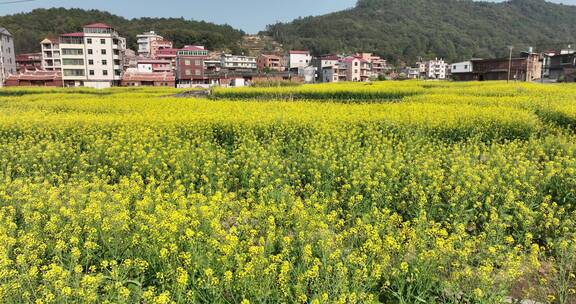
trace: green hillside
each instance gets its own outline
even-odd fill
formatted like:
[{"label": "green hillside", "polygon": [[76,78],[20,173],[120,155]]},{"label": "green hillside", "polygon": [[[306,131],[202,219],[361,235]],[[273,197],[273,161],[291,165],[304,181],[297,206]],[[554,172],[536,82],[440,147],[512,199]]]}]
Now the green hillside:
[{"label": "green hillside", "polygon": [[270,35],[287,47],[309,49],[317,54],[335,52],[371,51],[395,61],[411,61],[420,56],[429,57],[441,56],[450,60],[505,55],[508,45],[514,45],[518,51],[532,46],[540,49],[565,46],[576,41],[576,6],[549,3],[543,0],[513,0],[501,3],[479,2],[468,0],[359,0],[355,8],[322,16],[301,18],[288,23],[280,23],[269,26],[264,34]]},{"label": "green hillside", "polygon": [[149,18],[127,19],[107,12],[96,10],[69,9],[61,8],[53,8],[51,9],[37,9],[30,12],[0,17],[0,26],[7,28],[14,35],[16,51],[20,53],[39,51],[40,47],[40,41],[46,36],[69,32],[79,31],[83,25],[96,22],[108,23],[116,28],[122,36],[127,38],[129,47],[133,49],[137,48],[136,43],[136,35],[145,31],[154,30],[165,37],[174,41],[176,46],[180,47],[186,44],[201,44],[211,49],[233,49],[237,47],[244,33],[227,25],[218,25],[206,22],[186,20],[182,18]]}]

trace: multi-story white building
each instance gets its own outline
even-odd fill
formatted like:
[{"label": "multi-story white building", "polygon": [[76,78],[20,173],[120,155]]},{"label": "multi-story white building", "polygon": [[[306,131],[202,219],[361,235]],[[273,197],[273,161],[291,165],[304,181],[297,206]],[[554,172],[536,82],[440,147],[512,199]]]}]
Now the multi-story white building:
[{"label": "multi-story white building", "polygon": [[312,61],[312,57],[309,51],[290,51],[289,54],[289,67],[291,70],[293,69],[297,70],[298,69],[304,68],[311,65]]},{"label": "multi-story white building", "polygon": [[66,34],[60,35],[60,45],[62,64],[62,73],[65,86],[83,86],[97,88],[107,88],[119,84],[122,79],[123,67],[122,56],[126,47],[126,40],[118,35],[118,34],[111,26],[101,23],[97,23],[84,26],[83,32]]},{"label": "multi-story white building", "polygon": [[59,39],[55,38],[46,38],[41,42],[42,58],[42,69],[47,70],[53,71],[61,69],[61,53],[59,43]]},{"label": "multi-story white building", "polygon": [[431,60],[426,63],[426,78],[431,79],[446,79],[447,77],[448,64],[446,64],[442,58],[438,59],[438,58],[433,59],[435,60]]},{"label": "multi-story white building", "polygon": [[152,31],[137,35],[138,50],[138,54],[139,56],[150,57],[152,56],[152,46],[153,42],[157,41],[161,41],[165,39],[164,38],[153,31]]},{"label": "multi-story white building", "polygon": [[14,47],[14,42],[12,36],[9,31],[4,28],[0,27],[0,87],[4,86],[4,83],[9,75],[16,73],[16,61]]},{"label": "multi-story white building", "polygon": [[248,56],[240,55],[223,54],[221,57],[221,67],[225,69],[232,70],[237,70],[241,69],[248,70],[253,70],[257,69],[257,58]]}]

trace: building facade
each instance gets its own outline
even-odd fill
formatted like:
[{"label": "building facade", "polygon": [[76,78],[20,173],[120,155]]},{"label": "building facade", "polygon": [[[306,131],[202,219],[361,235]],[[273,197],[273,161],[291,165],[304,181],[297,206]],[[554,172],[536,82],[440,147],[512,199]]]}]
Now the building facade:
[{"label": "building facade", "polygon": [[172,63],[170,60],[162,59],[139,59],[137,65],[137,71],[141,73],[164,72],[170,72],[174,69],[172,67]]},{"label": "building facade", "polygon": [[43,69],[51,71],[56,71],[56,70],[60,71],[62,66],[61,61],[61,52],[58,38],[46,38],[41,41],[42,66]]},{"label": "building facade", "polygon": [[555,55],[549,57],[549,63],[547,68],[548,72],[548,77],[553,80],[560,81],[573,82],[573,74],[576,67],[576,53],[567,53],[563,54],[559,54]]},{"label": "building facade", "polygon": [[101,23],[97,23],[84,26],[83,32],[66,34],[60,35],[60,46],[62,62],[62,73],[65,86],[83,86],[97,88],[106,88],[120,84],[123,72],[123,63],[122,56],[125,49],[126,42],[111,26]]},{"label": "building facade", "polygon": [[16,60],[17,72],[19,73],[24,71],[28,71],[41,70],[42,68],[42,53],[29,53],[27,54],[22,54],[16,55]]},{"label": "building facade", "polygon": [[443,80],[447,79],[448,71],[448,66],[442,58],[438,59],[438,58],[433,59],[435,60],[431,60],[427,62],[426,63],[426,78],[429,79],[438,79]]},{"label": "building facade", "polygon": [[137,52],[139,56],[148,57],[152,57],[152,44],[155,40],[156,41],[164,40],[164,38],[153,31],[152,31],[137,35],[138,52]]},{"label": "building facade", "polygon": [[282,64],[282,59],[280,56],[263,54],[258,57],[257,62],[257,66],[258,70],[262,71],[266,70],[273,71],[283,71],[286,69],[285,68]]},{"label": "building facade", "polygon": [[510,80],[521,81],[531,81],[542,78],[542,62],[540,59],[540,55],[535,53],[524,53],[522,56],[513,58],[482,59],[476,60],[472,60],[473,66],[474,79],[479,81],[490,80],[507,80],[510,76]]},{"label": "building facade", "polygon": [[355,55],[355,56],[360,58],[369,63],[371,76],[376,77],[380,75],[384,75],[387,69],[387,61],[384,59],[371,53],[359,53]]},{"label": "building facade", "polygon": [[13,38],[11,34],[7,29],[0,27],[0,87],[4,85],[4,83],[9,76],[16,73],[16,62]]},{"label": "building facade", "polygon": [[456,81],[468,81],[473,80],[473,66],[472,61],[462,61],[464,62],[459,62],[451,64],[451,71],[452,79]]},{"label": "building facade", "polygon": [[172,49],[173,47],[173,42],[165,39],[161,39],[163,40],[152,40],[150,44],[150,57],[153,58],[157,58],[156,56],[160,50],[168,49]]},{"label": "building facade", "polygon": [[184,88],[199,84],[205,84],[207,80],[204,69],[204,60],[206,60],[208,56],[208,51],[202,46],[187,46],[176,51],[176,76],[177,86]]},{"label": "building facade", "polygon": [[290,51],[289,54],[289,67],[291,70],[295,70],[309,66],[312,62],[312,57],[309,51]]},{"label": "building facade", "polygon": [[327,83],[328,82],[339,82],[339,62],[340,58],[338,55],[334,55],[330,54],[331,55],[323,55],[313,59],[311,64],[315,67],[318,74],[318,81]]},{"label": "building facade", "polygon": [[226,69],[233,71],[238,70],[257,70],[257,61],[256,57],[240,55],[223,54],[221,57],[221,68]]},{"label": "building facade", "polygon": [[123,86],[137,87],[144,86],[175,87],[175,77],[173,73],[169,72],[126,72],[123,76],[121,84]]}]

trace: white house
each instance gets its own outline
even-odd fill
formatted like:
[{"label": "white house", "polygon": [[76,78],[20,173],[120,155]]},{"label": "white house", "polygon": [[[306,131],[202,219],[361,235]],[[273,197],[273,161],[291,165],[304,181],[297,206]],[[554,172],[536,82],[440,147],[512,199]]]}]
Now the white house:
[{"label": "white house", "polygon": [[248,56],[240,55],[223,54],[221,57],[221,68],[232,70],[237,70],[241,69],[248,70],[253,70],[257,69],[257,58]]},{"label": "white house", "polygon": [[84,26],[83,32],[64,34],[60,36],[60,48],[61,52],[63,81],[65,86],[83,86],[97,88],[107,88],[115,85],[119,85],[122,79],[123,69],[123,63],[122,58],[126,45],[126,40],[118,35],[118,34],[111,26],[101,23],[97,23]]},{"label": "white house", "polygon": [[297,69],[304,68],[311,65],[312,59],[310,52],[306,51],[290,51],[289,54],[289,68],[292,69]]},{"label": "white house", "polygon": [[462,61],[464,62],[460,62],[451,64],[451,73],[453,74],[466,73],[470,73],[473,71],[472,66],[472,62],[470,61]]},{"label": "white house", "polygon": [[448,66],[441,57],[440,59],[437,58],[433,59],[435,60],[431,60],[426,63],[426,77],[429,79],[446,79],[448,74],[447,72]]},{"label": "white house", "polygon": [[14,42],[12,36],[9,31],[4,28],[0,27],[0,87],[4,86],[4,83],[9,75],[16,74],[16,63],[14,47]]},{"label": "white house", "polygon": [[41,41],[42,59],[42,67],[44,70],[57,71],[61,71],[61,52],[59,44],[59,38],[46,38]]},{"label": "white house", "polygon": [[164,40],[164,38],[153,31],[152,31],[137,35],[138,51],[138,55],[141,56],[147,57],[151,57],[152,51],[152,45],[154,41],[159,41]]}]

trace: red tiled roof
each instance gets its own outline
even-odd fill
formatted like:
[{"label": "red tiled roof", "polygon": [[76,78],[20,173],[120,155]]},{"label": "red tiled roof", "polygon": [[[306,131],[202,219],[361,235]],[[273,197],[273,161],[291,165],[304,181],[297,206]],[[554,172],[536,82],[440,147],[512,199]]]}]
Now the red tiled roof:
[{"label": "red tiled roof", "polygon": [[60,71],[53,71],[38,70],[34,71],[25,71],[21,73],[8,76],[7,81],[12,81],[16,80],[20,81],[25,80],[23,81],[43,80],[48,81],[61,80],[62,76]]},{"label": "red tiled roof", "polygon": [[60,37],[84,37],[84,33],[82,32],[74,32],[76,33],[71,33],[61,34]]},{"label": "red tiled roof", "polygon": [[122,81],[146,81],[169,82],[174,82],[175,78],[174,74],[170,72],[154,72],[150,73],[140,72],[126,72],[123,77]]},{"label": "red tiled roof", "polygon": [[310,53],[309,51],[293,50],[288,52],[290,53],[288,54],[302,54],[309,55]]},{"label": "red tiled roof", "polygon": [[104,23],[95,23],[93,24],[85,25],[84,28],[103,28],[105,29],[112,28],[111,26]]}]

